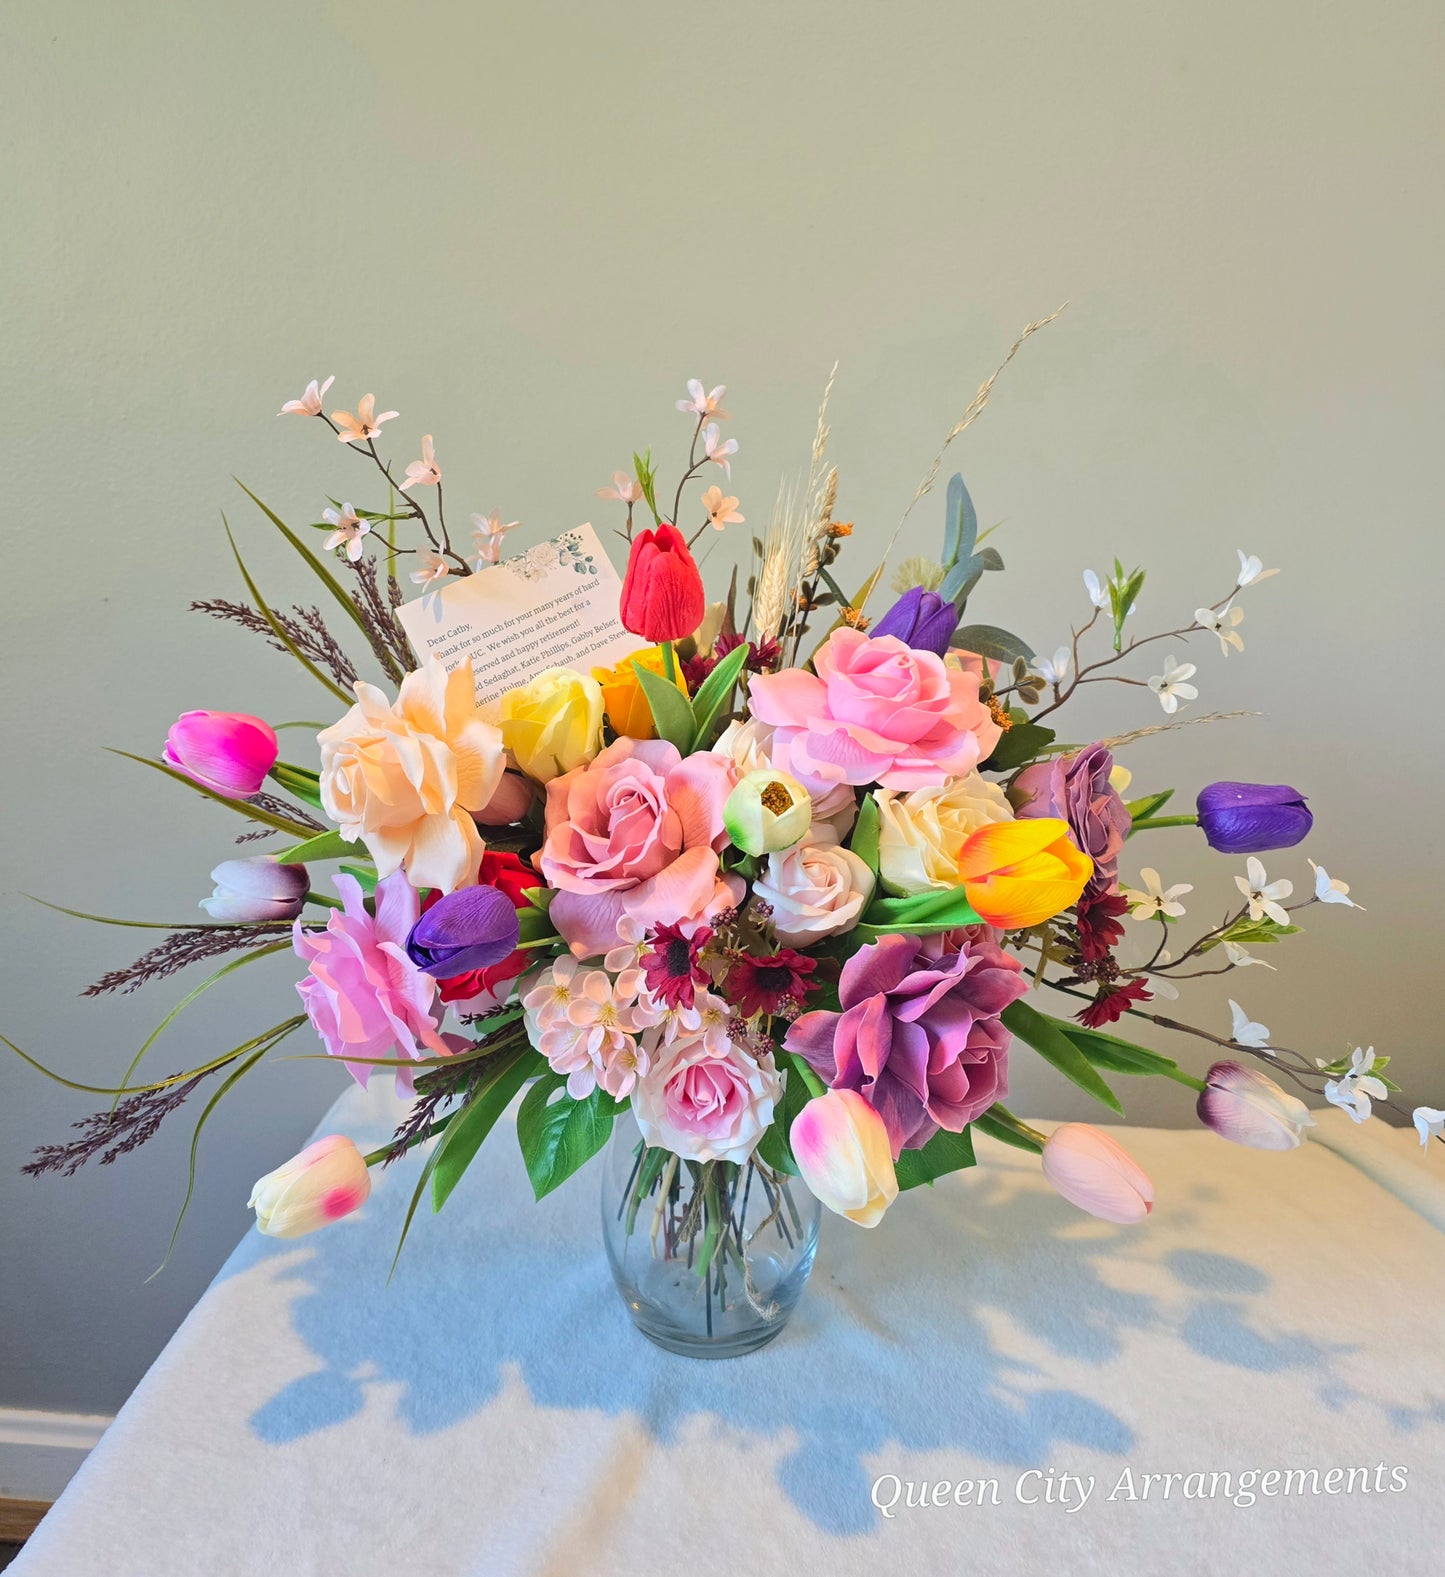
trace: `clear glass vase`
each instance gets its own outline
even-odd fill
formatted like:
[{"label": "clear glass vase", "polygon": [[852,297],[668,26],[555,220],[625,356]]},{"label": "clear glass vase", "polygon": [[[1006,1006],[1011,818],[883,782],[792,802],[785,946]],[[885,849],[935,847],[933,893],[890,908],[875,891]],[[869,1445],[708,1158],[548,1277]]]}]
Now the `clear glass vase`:
[{"label": "clear glass vase", "polygon": [[670,1351],[703,1359],[738,1356],[761,1348],[781,1331],[802,1296],[816,1253],[820,1204],[798,1180],[774,1171],[754,1157],[745,1164],[683,1161],[668,1152],[646,1147],[630,1110],[618,1117],[606,1156],[602,1188],[602,1229],[613,1276],[634,1323],[647,1338]]}]

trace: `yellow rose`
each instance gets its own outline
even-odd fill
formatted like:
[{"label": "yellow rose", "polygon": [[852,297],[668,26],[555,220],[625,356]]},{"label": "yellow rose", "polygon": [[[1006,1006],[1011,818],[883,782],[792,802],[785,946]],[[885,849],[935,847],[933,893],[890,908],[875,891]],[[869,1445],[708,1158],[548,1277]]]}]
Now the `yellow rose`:
[{"label": "yellow rose", "polygon": [[527,684],[507,692],[500,700],[500,722],[503,741],[523,773],[542,784],[593,759],[600,750],[603,713],[603,692],[597,681],[565,667],[543,671]]},{"label": "yellow rose", "polygon": [[[608,721],[617,735],[637,739],[656,738],[656,728],[650,707],[632,664],[635,660],[646,669],[661,676],[665,673],[661,647],[653,646],[636,652],[612,669],[594,668],[593,677],[600,685]],[[677,687],[685,698],[688,693],[679,665],[675,677]]]},{"label": "yellow rose", "polygon": [[880,813],[879,854],[881,885],[892,894],[907,896],[959,885],[958,856],[968,836],[985,826],[1014,818],[1002,788],[973,772],[908,794],[879,789],[875,795]]},{"label": "yellow rose", "polygon": [[445,892],[474,884],[484,846],[470,813],[484,808],[498,789],[505,765],[501,733],[476,709],[470,664],[463,664],[449,675],[435,657],[403,679],[395,704],[372,684],[356,682],[357,703],[335,724],[320,732],[321,767],[319,789],[323,807],[347,839],[363,841],[383,878],[404,867],[413,886],[437,888]]}]

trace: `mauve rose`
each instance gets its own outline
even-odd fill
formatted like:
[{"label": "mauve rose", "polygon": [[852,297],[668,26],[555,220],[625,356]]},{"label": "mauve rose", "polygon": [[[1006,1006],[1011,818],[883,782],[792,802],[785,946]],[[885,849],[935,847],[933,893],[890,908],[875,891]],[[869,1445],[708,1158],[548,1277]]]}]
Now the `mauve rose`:
[{"label": "mauve rose", "polygon": [[628,915],[645,927],[703,919],[740,901],[745,888],[740,878],[722,876],[719,855],[727,843],[722,810],[733,784],[732,770],[724,758],[704,752],[684,758],[669,741],[620,738],[586,765],[555,778],[547,785],[546,840],[535,861],[550,885],[559,889],[549,908],[549,916],[578,959],[601,954],[618,943],[617,922]]},{"label": "mauve rose", "polygon": [[1131,818],[1123,800],[1109,782],[1114,763],[1110,750],[1096,743],[1072,756],[1033,764],[1016,777],[1010,796],[1020,819],[1051,817],[1065,820],[1079,848],[1094,860],[1094,874],[1085,889],[1086,895],[1112,889],[1117,879],[1118,857],[1131,828]]},{"label": "mauve rose", "polygon": [[839,783],[862,784],[876,782],[889,789],[909,790],[968,772],[992,752],[1002,732],[979,696],[979,679],[947,666],[934,652],[913,650],[894,635],[871,639],[858,629],[837,628],[814,657],[815,674],[796,668],[751,677],[749,691],[754,718],[774,729],[770,749],[774,765],[798,778],[814,794]]},{"label": "mauve rose", "polygon": [[788,1030],[785,1047],[802,1055],[834,1089],[855,1089],[877,1110],[886,1127],[895,1161],[904,1148],[919,1148],[941,1128],[957,1133],[1007,1093],[1007,1050],[1012,1037],[998,1016],[1029,989],[1020,961],[979,931],[952,948],[939,940],[891,933],[860,949],[843,966],[839,982],[840,1012],[821,1010],[802,1015]]}]

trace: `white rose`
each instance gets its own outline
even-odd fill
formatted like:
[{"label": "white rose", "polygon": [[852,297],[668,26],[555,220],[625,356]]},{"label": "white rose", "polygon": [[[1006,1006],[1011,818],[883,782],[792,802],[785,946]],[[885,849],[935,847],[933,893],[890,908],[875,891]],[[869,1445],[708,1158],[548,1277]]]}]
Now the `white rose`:
[{"label": "white rose", "polygon": [[906,793],[878,789],[875,795],[880,813],[879,856],[881,884],[892,894],[908,896],[959,885],[958,863],[961,846],[972,833],[989,824],[1013,819],[1013,812],[1001,788],[972,771],[965,776]]},{"label": "white rose", "polygon": [[855,927],[873,894],[875,883],[869,867],[857,854],[836,844],[810,837],[797,847],[769,857],[767,868],[754,882],[754,894],[772,907],[774,928],[781,943],[791,946],[805,946]]},{"label": "white rose", "polygon": [[[733,720],[711,748],[711,752],[730,760],[736,769],[736,780],[755,771],[774,770],[770,749],[773,729],[754,720],[742,722]],[[853,787],[845,783],[832,786],[824,794],[812,796],[812,833],[821,840],[840,843],[850,834],[857,815],[857,799]]]}]

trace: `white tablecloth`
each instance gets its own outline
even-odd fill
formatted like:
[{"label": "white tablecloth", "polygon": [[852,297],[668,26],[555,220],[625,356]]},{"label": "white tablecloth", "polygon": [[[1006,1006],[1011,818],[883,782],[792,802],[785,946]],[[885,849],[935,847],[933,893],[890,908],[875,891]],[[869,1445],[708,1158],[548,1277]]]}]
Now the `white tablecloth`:
[{"label": "white tablecloth", "polygon": [[[392,1285],[385,1275],[415,1173],[411,1161],[384,1175],[363,1215],[295,1244],[246,1237],[11,1570],[19,1577],[335,1577],[686,1572],[687,1577],[813,1572],[1208,1574],[1434,1573],[1445,1523],[1444,1167],[1420,1160],[1411,1135],[1328,1115],[1303,1151],[1283,1156],[1245,1151],[1204,1134],[1131,1129],[1126,1143],[1157,1182],[1157,1211],[1142,1228],[1118,1229],[1080,1216],[1047,1189],[1032,1158],[982,1142],[978,1169],[905,1197],[874,1233],[827,1217],[813,1281],[791,1325],[771,1347],[743,1359],[705,1364],[661,1353],[632,1331],[609,1278],[600,1242],[595,1170],[534,1206],[511,1135],[499,1127],[440,1218],[419,1217]],[[394,1112],[388,1096],[346,1095],[321,1128],[380,1143]],[[1243,1505],[1241,1473],[1315,1469],[1319,1493],[1307,1478]],[[909,1484],[947,1498],[908,1510]]]}]

